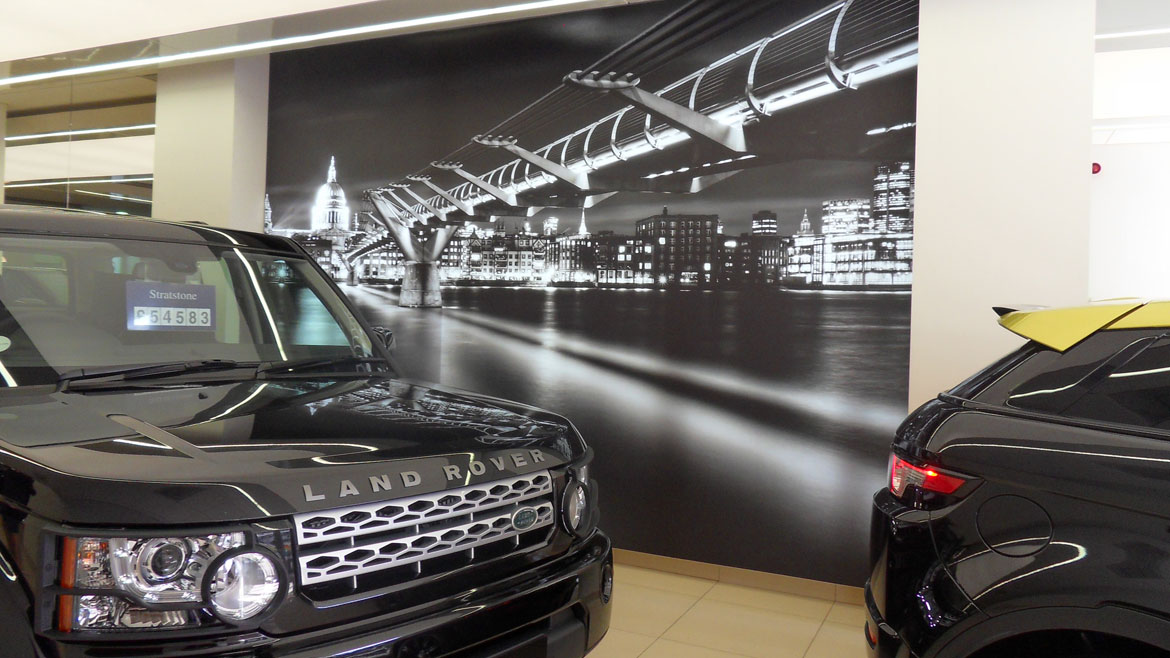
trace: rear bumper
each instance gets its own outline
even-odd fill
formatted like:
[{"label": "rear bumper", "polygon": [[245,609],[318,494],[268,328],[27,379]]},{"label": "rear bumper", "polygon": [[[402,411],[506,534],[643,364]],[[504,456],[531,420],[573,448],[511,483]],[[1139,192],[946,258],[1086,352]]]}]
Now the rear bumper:
[{"label": "rear bumper", "polygon": [[870,658],[913,658],[929,654],[933,645],[953,625],[969,614],[960,603],[968,602],[940,562],[933,538],[935,521],[929,512],[904,505],[886,489],[875,494],[871,526],[870,549],[871,572],[865,591],[867,614],[866,640]]},{"label": "rear bumper", "polygon": [[869,583],[867,582],[865,588],[866,621],[863,630],[865,634],[868,658],[903,658],[912,655],[896,630],[885,621],[878,609]]}]

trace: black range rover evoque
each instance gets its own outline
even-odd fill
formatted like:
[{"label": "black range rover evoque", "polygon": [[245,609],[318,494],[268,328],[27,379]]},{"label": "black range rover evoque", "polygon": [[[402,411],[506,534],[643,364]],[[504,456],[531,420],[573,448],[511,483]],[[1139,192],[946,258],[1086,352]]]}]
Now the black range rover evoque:
[{"label": "black range rover evoque", "polygon": [[892,448],[888,487],[875,495],[871,541],[872,574],[866,587],[868,618],[865,628],[871,658],[1139,658],[1170,655],[1170,302],[1115,301],[1085,307],[1020,311],[1000,309],[1002,325],[1030,340],[1023,347],[912,413],[898,430]]},{"label": "black range rover evoque", "polygon": [[186,224],[0,208],[0,657],[140,656],[389,657],[583,656],[601,639],[609,625],[612,572],[611,542],[597,530],[596,489],[587,472],[592,455],[568,420],[532,407],[401,378],[394,371],[385,330],[369,327],[303,250],[285,238]]}]

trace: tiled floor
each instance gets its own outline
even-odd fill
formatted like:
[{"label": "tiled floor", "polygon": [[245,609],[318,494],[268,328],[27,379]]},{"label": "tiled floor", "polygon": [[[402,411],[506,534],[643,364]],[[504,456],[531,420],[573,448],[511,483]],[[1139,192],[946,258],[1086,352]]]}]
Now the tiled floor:
[{"label": "tiled floor", "polygon": [[733,658],[746,656],[757,658],[863,658],[865,654],[863,634],[864,613],[861,606],[747,587],[620,564],[615,567],[615,607],[608,635],[588,658]]}]

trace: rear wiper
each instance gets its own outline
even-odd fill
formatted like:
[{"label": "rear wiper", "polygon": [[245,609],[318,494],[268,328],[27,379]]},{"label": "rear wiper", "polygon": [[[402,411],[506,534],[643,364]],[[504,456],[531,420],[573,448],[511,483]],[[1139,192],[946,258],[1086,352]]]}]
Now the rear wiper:
[{"label": "rear wiper", "polygon": [[67,374],[60,377],[58,383],[61,390],[79,390],[101,388],[122,382],[192,373],[214,371],[248,367],[255,368],[258,363],[247,363],[224,359],[199,360],[164,363],[145,366],[119,367],[94,370],[83,370],[75,374]]},{"label": "rear wiper", "polygon": [[290,373],[298,371],[302,371],[343,364],[353,364],[358,365],[368,363],[372,364],[376,363],[385,364],[385,359],[374,357],[343,356],[328,358],[311,358],[299,360],[270,362],[259,366],[256,371],[257,375],[277,373]]}]

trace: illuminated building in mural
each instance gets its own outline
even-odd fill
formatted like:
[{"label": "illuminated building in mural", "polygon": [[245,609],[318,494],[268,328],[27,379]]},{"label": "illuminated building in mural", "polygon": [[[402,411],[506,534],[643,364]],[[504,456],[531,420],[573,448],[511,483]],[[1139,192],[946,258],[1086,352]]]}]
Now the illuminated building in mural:
[{"label": "illuminated building in mural", "polygon": [[[348,279],[351,275],[351,268],[344,255],[357,236],[373,229],[368,219],[351,212],[347,202],[345,193],[337,178],[335,158],[331,157],[325,181],[318,189],[309,212],[308,230],[273,226],[273,210],[269,197],[265,195],[263,215],[265,232],[292,238],[302,245],[327,273],[338,279]],[[380,267],[367,263],[363,266],[365,271],[378,271]],[[369,276],[360,271],[352,273],[356,277]],[[373,259],[379,261],[387,260],[386,255]]]},{"label": "illuminated building in mural", "polygon": [[874,170],[872,208],[874,230],[878,232],[908,233],[913,231],[914,183],[914,170],[911,162],[879,163]]},{"label": "illuminated building in mural", "polygon": [[553,243],[555,270],[551,277],[551,281],[557,283],[585,284],[596,282],[596,255],[594,241],[588,231],[583,212],[581,222],[576,233],[556,236]]},{"label": "illuminated building in mural", "polygon": [[852,199],[825,201],[822,207],[821,231],[814,234],[806,213],[800,229],[787,248],[783,266],[783,284],[800,288],[907,290],[912,282],[914,172],[911,162],[879,163],[875,168],[872,200]]},{"label": "illuminated building in mural", "polygon": [[653,259],[652,254],[653,246],[639,237],[616,234],[612,231],[602,231],[594,236],[596,282],[598,287],[646,287],[653,286],[655,281],[651,271]]},{"label": "illuminated building in mural", "polygon": [[314,234],[318,234],[329,231],[340,231],[348,233],[350,229],[350,213],[344,190],[337,180],[337,175],[335,158],[331,156],[326,182],[319,187],[315,199],[310,216],[310,229]]},{"label": "illuminated building in mural", "polygon": [[706,285],[714,282],[719,256],[719,242],[723,228],[718,215],[692,214],[671,214],[665,206],[662,213],[636,222],[635,236],[653,245],[651,272],[657,284],[666,286],[675,285]]},{"label": "illuminated building in mural", "polygon": [[742,285],[774,285],[780,280],[782,258],[786,255],[785,243],[791,238],[783,238],[774,234],[744,233],[737,237],[727,237],[722,240],[722,246],[718,280],[721,284]]},{"label": "illuminated building in mural", "polygon": [[870,203],[869,199],[843,199],[825,201],[822,205],[822,233],[826,235],[856,234],[870,232],[871,228]]},{"label": "illuminated building in mural", "polygon": [[773,236],[778,234],[778,218],[775,212],[767,210],[762,210],[753,214],[751,232],[754,235],[766,235]]}]

